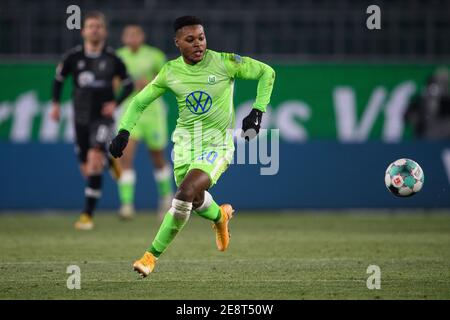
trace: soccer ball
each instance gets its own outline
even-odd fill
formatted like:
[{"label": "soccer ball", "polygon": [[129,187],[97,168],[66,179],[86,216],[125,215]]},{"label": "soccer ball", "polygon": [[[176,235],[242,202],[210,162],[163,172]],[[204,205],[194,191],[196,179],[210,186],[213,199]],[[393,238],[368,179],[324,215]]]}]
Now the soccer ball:
[{"label": "soccer ball", "polygon": [[424,174],[422,169],[419,164],[414,161],[410,159],[403,158],[397,160],[389,165],[385,173],[385,184],[389,191],[396,196],[401,197],[408,197],[413,195],[417,193],[422,189],[424,181]]}]

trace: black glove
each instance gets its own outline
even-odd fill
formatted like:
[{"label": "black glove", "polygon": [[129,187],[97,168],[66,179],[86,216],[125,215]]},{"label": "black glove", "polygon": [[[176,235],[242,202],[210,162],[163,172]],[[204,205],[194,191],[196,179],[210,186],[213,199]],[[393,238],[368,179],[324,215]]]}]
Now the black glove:
[{"label": "black glove", "polygon": [[252,109],[250,113],[243,119],[242,128],[242,132],[241,136],[244,137],[248,141],[249,139],[253,139],[259,132],[261,126],[262,114],[263,114],[260,110],[254,109]]},{"label": "black glove", "polygon": [[118,158],[122,156],[123,155],[123,151],[127,145],[130,133],[126,130],[122,129],[118,133],[116,137],[111,141],[109,148],[109,150],[111,154],[114,158]]}]

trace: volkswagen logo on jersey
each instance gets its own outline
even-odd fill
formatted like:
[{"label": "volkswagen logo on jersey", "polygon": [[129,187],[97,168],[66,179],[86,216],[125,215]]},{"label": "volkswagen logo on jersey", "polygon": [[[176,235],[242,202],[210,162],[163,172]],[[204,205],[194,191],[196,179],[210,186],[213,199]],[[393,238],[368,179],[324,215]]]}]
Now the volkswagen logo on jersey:
[{"label": "volkswagen logo on jersey", "polygon": [[189,110],[194,114],[199,115],[203,114],[209,111],[212,105],[212,98],[206,92],[200,91],[194,91],[189,94],[186,98],[186,105]]}]

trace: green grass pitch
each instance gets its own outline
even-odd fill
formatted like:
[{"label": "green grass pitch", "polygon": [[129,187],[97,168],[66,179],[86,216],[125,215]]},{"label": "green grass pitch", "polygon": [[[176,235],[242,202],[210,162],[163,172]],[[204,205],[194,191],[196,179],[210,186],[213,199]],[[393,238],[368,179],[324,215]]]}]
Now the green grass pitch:
[{"label": "green grass pitch", "polygon": [[[0,214],[0,299],[297,299],[450,299],[450,212],[397,212],[393,214],[381,211],[372,213],[353,211],[349,213],[343,212],[303,212],[296,214],[238,212],[230,223],[232,235],[229,250],[223,253],[216,250],[213,230],[209,222],[197,216],[193,217],[158,262],[155,272],[145,279],[141,279],[132,271],[131,264],[136,258],[140,257],[154,236],[158,226],[154,214],[140,214],[134,221],[122,222],[112,212],[96,215],[96,230],[89,232],[74,231],[73,223],[77,216],[73,214]],[[366,272],[369,265],[378,265],[381,270],[381,290],[368,290],[366,283],[369,276]],[[65,269],[70,265],[78,265],[81,270],[81,290],[69,290],[66,285],[69,275]]]}]

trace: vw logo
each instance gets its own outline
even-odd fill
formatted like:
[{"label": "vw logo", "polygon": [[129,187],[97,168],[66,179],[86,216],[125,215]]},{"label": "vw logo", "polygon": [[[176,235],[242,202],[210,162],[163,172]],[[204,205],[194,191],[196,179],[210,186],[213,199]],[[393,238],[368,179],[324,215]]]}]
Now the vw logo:
[{"label": "vw logo", "polygon": [[189,94],[186,98],[186,106],[193,114],[200,115],[205,113],[208,112],[212,105],[212,99],[206,92],[200,91],[194,91]]}]

